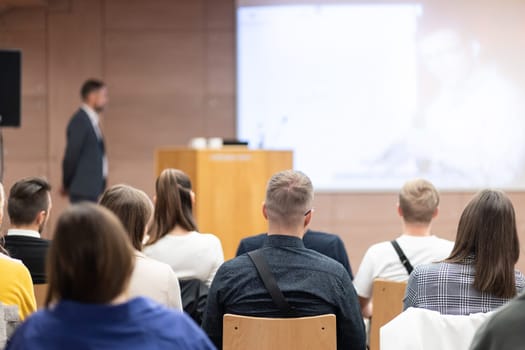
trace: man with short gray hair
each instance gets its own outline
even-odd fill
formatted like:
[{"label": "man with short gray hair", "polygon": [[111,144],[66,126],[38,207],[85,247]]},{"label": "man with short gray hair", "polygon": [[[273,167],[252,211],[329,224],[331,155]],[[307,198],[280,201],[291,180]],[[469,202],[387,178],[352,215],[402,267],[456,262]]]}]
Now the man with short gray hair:
[{"label": "man with short gray hair", "polygon": [[301,317],[328,314],[335,314],[337,322],[337,339],[338,349],[350,349],[362,350],[366,348],[365,332],[357,295],[347,272],[341,264],[317,252],[305,248],[302,238],[309,225],[313,215],[313,187],[309,177],[298,171],[287,170],[274,175],[268,182],[265,201],[262,210],[264,216],[268,221],[268,236],[263,248],[240,256],[223,264],[219,269],[213,281],[209,292],[207,309],[204,317],[203,328],[218,348],[222,349],[222,321],[224,314],[279,318],[284,317]]}]

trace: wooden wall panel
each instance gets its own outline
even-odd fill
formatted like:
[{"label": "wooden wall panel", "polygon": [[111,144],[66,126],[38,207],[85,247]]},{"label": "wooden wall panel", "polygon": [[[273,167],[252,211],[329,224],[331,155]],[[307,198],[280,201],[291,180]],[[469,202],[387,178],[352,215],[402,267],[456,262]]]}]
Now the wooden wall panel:
[{"label": "wooden wall panel", "polygon": [[[0,47],[5,48],[18,49],[22,50],[22,67],[23,71],[22,78],[22,99],[23,127],[19,129],[8,128],[4,130],[5,153],[6,161],[35,161],[47,158],[47,145],[48,135],[46,131],[47,125],[46,92],[47,85],[46,64],[46,48],[45,39],[46,19],[45,12],[41,10],[29,10],[19,11],[13,10],[11,16],[3,22],[4,31],[0,31]],[[5,176],[11,176],[7,172]],[[16,171],[16,167],[11,169]]]},{"label": "wooden wall panel", "polygon": [[203,34],[198,32],[164,32],[108,31],[105,36],[105,63],[106,77],[110,86],[112,95],[161,95],[168,96],[176,94],[186,95],[202,95],[203,91],[204,71],[204,61]]},{"label": "wooden wall panel", "polygon": [[203,1],[197,0],[107,0],[105,3],[105,29],[111,30],[129,29],[150,31],[175,30],[189,31],[188,30],[200,31],[203,26],[203,20],[204,6]]},{"label": "wooden wall panel", "polygon": [[[80,86],[85,79],[95,77],[101,77],[103,64],[102,55],[102,0],[70,0],[66,11],[52,11],[48,13],[48,30],[47,34],[48,56],[48,62],[47,73],[49,77],[48,93],[49,133],[49,152],[48,157],[50,182],[54,188],[54,203],[55,213],[59,213],[68,205],[68,201],[57,194],[61,186],[61,165],[65,144],[65,131],[67,123],[80,104]],[[53,222],[48,227],[47,235],[52,236]]]},{"label": "wooden wall panel", "polygon": [[[73,112],[79,107],[79,85],[88,77],[101,77],[109,83],[110,103],[103,118],[110,163],[110,183],[127,183],[143,189],[152,195],[154,181],[153,152],[156,147],[186,144],[190,138],[197,136],[233,137],[235,133],[235,29],[234,0],[50,0],[47,8],[16,9],[0,14],[0,47],[18,47],[23,49],[23,128],[5,131],[6,153],[6,188],[21,176],[46,175],[57,191],[61,181],[61,162],[65,141],[65,126]],[[401,228],[395,209],[397,199],[394,193],[357,194],[347,193],[320,193],[316,198],[313,227],[337,233],[344,238],[355,270],[369,244],[396,237]],[[444,237],[454,239],[457,222],[462,209],[472,195],[467,193],[446,193],[442,195],[441,213],[435,223],[434,232]],[[525,193],[512,193],[512,198],[516,207],[521,238],[525,241]],[[52,223],[46,233],[50,237],[54,220],[67,204],[54,190],[53,197],[55,203]],[[521,259],[519,267],[525,271],[525,259]]]},{"label": "wooden wall panel", "polygon": [[186,144],[193,135],[201,135],[203,127],[203,114],[202,97],[196,96],[167,95],[155,96],[132,96],[128,97],[124,96],[111,96],[111,105],[108,109],[105,124],[105,132],[108,143],[108,148],[111,164],[120,160],[147,159],[152,159],[154,148],[160,145],[181,144]]}]

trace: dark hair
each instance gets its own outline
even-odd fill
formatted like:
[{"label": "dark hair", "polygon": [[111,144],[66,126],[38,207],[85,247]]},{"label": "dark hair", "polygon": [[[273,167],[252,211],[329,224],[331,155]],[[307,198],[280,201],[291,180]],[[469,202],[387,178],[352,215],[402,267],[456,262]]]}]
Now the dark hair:
[{"label": "dark hair", "polygon": [[49,210],[50,203],[49,194],[51,187],[49,183],[44,178],[26,178],[15,183],[11,188],[8,200],[8,213],[10,220],[13,225],[29,225],[33,223],[40,212]]},{"label": "dark hair", "polygon": [[89,95],[93,92],[97,91],[105,87],[105,83],[103,81],[95,79],[90,79],[86,81],[85,81],[81,88],[80,94],[82,99],[82,100],[86,100]]},{"label": "dark hair", "polygon": [[519,259],[520,249],[514,209],[511,201],[502,191],[483,190],[474,197],[467,205],[462,214],[459,222],[455,244],[450,256],[445,261],[451,263],[461,263],[469,256],[474,256],[475,274],[473,286],[479,291],[488,293],[501,298],[513,298],[516,294],[515,271],[515,265]]},{"label": "dark hair", "polygon": [[150,199],[144,192],[127,185],[116,185],[105,191],[100,200],[100,204],[113,212],[120,220],[125,228],[126,228],[134,248],[141,251],[142,249],[145,231],[153,213],[153,206]]},{"label": "dark hair", "polygon": [[197,226],[193,217],[192,206],[192,194],[191,196],[192,187],[190,178],[182,171],[175,169],[165,169],[161,174],[156,181],[156,199],[153,222],[149,232],[150,238],[148,244],[153,244],[170,232],[177,226],[179,226],[188,231],[197,231]]},{"label": "dark hair", "polygon": [[134,252],[124,228],[118,218],[109,210],[97,205],[88,203],[83,203],[70,207],[60,216],[48,254],[47,265],[47,272],[49,287],[45,305],[49,307],[51,303],[66,299],[83,303],[100,304],[109,303],[125,291],[129,283],[134,266]]}]

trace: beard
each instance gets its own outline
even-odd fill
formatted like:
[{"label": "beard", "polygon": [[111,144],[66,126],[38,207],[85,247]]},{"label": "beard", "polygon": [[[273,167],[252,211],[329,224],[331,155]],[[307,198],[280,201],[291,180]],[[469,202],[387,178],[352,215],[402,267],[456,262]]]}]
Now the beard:
[{"label": "beard", "polygon": [[99,113],[99,114],[103,112],[105,108],[105,106],[95,106],[94,110],[98,113]]}]

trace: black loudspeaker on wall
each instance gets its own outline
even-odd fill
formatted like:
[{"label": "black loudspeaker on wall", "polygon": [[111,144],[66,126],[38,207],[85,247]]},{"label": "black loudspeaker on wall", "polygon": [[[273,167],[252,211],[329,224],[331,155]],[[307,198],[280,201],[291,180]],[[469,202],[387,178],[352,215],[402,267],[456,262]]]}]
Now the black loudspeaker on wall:
[{"label": "black loudspeaker on wall", "polygon": [[20,127],[21,123],[21,52],[17,50],[0,50],[0,127]]}]

